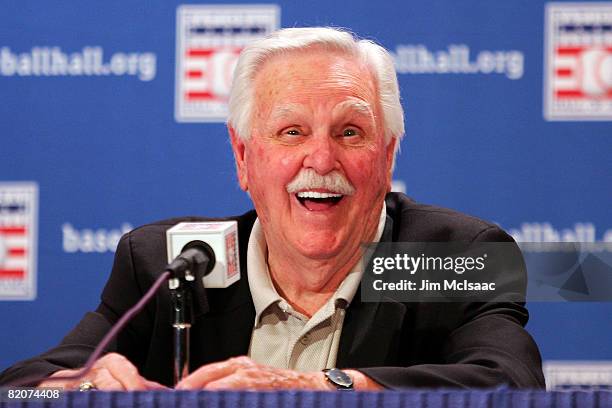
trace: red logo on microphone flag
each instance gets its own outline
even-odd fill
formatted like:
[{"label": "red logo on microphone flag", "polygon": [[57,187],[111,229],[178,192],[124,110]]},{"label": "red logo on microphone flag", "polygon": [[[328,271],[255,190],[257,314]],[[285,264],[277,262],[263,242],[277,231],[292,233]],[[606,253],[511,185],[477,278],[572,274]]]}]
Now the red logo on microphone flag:
[{"label": "red logo on microphone flag", "polygon": [[36,295],[36,244],[36,232],[38,187],[35,183],[23,182],[0,183],[0,300],[33,300]]},{"label": "red logo on microphone flag", "polygon": [[236,232],[233,231],[226,235],[226,258],[227,268],[227,278],[230,278],[234,276],[238,273],[238,254],[236,249],[238,244],[237,241]]}]

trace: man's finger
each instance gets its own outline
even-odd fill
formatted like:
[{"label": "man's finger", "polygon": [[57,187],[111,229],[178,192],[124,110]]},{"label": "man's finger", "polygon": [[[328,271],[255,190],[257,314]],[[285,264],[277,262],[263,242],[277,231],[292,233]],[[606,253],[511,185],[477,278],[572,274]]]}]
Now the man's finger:
[{"label": "man's finger", "polygon": [[250,378],[246,378],[235,374],[229,376],[221,378],[217,380],[210,382],[204,386],[204,389],[209,390],[219,390],[242,389],[262,389],[253,385]]},{"label": "man's finger", "polygon": [[296,382],[279,381],[278,375],[266,369],[251,368],[253,369],[242,369],[238,370],[233,374],[208,383],[204,388],[208,390],[235,389],[264,390],[266,389],[287,388],[303,388]]},{"label": "man's finger", "polygon": [[38,387],[55,387],[62,388],[66,390],[74,388],[76,383],[75,380],[49,380],[58,377],[62,377],[74,375],[80,370],[69,369],[57,371],[44,380],[38,384]]},{"label": "man's finger", "polygon": [[[146,389],[144,378],[140,376],[136,367],[125,357],[119,354],[111,353],[102,358],[95,364],[96,368],[104,368],[109,371],[110,375],[122,385],[125,390],[142,390]],[[95,386],[99,386],[97,382]]]},{"label": "man's finger", "polygon": [[175,389],[198,389],[202,388],[211,382],[231,375],[237,370],[243,368],[255,366],[255,363],[247,357],[237,357],[221,362],[209,364],[201,367],[182,380],[176,385]]},{"label": "man's finger", "polygon": [[94,377],[90,381],[95,385],[98,390],[109,391],[122,391],[126,389],[123,384],[119,381],[111,374],[109,370],[105,368],[100,368],[102,369],[97,370]]},{"label": "man's finger", "polygon": [[144,379],[144,383],[147,389],[152,390],[168,389],[170,388],[157,382]]}]

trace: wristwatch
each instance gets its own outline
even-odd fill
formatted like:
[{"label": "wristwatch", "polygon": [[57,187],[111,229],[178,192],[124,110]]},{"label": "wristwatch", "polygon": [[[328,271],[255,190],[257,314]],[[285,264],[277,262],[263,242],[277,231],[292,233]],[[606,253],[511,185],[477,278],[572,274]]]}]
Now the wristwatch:
[{"label": "wristwatch", "polygon": [[327,369],[324,369],[323,372],[327,381],[337,388],[337,390],[346,390],[350,391],[354,389],[354,385],[352,379],[348,374],[341,370],[336,368],[331,368]]}]

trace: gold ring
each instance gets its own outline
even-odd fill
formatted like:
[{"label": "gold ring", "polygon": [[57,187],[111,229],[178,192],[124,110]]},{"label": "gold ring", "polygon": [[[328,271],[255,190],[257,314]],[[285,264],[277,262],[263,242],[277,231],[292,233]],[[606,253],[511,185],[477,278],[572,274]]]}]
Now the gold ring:
[{"label": "gold ring", "polygon": [[93,382],[89,381],[82,381],[77,389],[81,392],[86,392],[94,390],[98,389],[97,388]]}]

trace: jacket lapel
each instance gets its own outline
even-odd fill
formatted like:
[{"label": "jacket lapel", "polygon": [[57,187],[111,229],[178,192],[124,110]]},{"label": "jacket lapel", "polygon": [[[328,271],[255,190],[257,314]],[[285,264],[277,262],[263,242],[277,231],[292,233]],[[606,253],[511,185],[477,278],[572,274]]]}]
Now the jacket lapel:
[{"label": "jacket lapel", "polygon": [[400,351],[399,342],[402,325],[406,312],[406,305],[395,301],[361,302],[359,290],[347,311],[343,326],[336,365],[340,368],[360,368],[387,365],[391,364],[397,357]]},{"label": "jacket lapel", "polygon": [[[393,364],[400,351],[399,343],[401,330],[407,309],[405,305],[391,299],[386,298],[373,302],[363,302],[361,298],[361,285],[348,308],[343,325],[336,365],[340,368],[360,368]],[[393,237],[393,220],[388,214],[380,242],[391,242]]]}]

